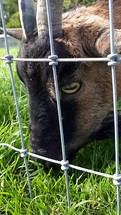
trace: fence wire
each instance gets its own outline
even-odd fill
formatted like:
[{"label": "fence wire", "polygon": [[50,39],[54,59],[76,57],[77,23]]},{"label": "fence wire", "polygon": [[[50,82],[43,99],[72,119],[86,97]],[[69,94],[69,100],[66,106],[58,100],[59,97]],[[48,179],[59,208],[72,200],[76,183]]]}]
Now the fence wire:
[{"label": "fence wire", "polygon": [[[20,153],[21,157],[23,157],[25,166],[26,174],[27,175],[30,198],[32,198],[32,190],[27,159],[28,154],[32,157],[51,162],[60,165],[65,174],[66,192],[68,208],[70,208],[69,182],[68,179],[68,169],[71,168],[81,171],[113,179],[114,186],[116,184],[117,196],[117,215],[121,214],[120,213],[120,194],[121,176],[119,170],[119,146],[118,125],[118,121],[117,100],[116,71],[116,67],[117,63],[121,61],[121,57],[120,57],[115,53],[114,42],[114,35],[113,12],[113,0],[109,0],[109,9],[110,31],[110,54],[105,58],[58,58],[55,53],[54,46],[52,27],[51,17],[50,4],[49,0],[46,0],[46,4],[48,21],[49,31],[50,45],[51,55],[47,58],[31,59],[19,58],[15,58],[12,56],[10,54],[7,38],[6,25],[5,26],[4,12],[2,4],[2,0],[0,0],[0,6],[2,22],[4,34],[5,45],[6,53],[6,57],[0,57],[0,60],[5,60],[8,65],[9,72],[10,74],[13,92],[16,108],[21,140],[21,149],[14,147],[7,143],[0,143],[0,147],[7,147],[12,149]],[[64,141],[64,137],[62,121],[61,109],[60,102],[59,89],[58,85],[57,76],[56,65],[60,62],[107,62],[109,67],[111,67],[112,77],[113,97],[114,117],[115,139],[115,160],[116,166],[115,175],[112,175],[96,171],[78,166],[73,165],[69,163],[69,162],[66,158],[66,154]],[[23,135],[23,131],[21,122],[17,96],[16,92],[14,79],[11,64],[13,61],[40,62],[48,62],[51,67],[52,65],[56,95],[57,103],[57,107],[59,123],[61,143],[63,161],[60,161],[52,159],[29,152],[27,150],[25,147]]]}]

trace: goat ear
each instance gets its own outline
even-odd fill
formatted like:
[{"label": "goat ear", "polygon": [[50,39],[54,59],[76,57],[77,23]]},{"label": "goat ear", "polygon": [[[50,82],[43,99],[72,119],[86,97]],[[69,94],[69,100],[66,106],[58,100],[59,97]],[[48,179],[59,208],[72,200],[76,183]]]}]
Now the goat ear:
[{"label": "goat ear", "polygon": [[[95,44],[97,52],[103,57],[107,56],[110,52],[110,30],[108,29],[106,29],[98,38]],[[115,53],[120,54],[121,52],[121,30],[117,29],[115,29],[114,32],[114,39]]]},{"label": "goat ear", "polygon": [[[18,40],[22,40],[23,34],[23,33],[21,28],[16,28],[12,29],[12,28],[6,31],[8,35],[9,35],[17,39]],[[0,34],[3,34],[4,33],[2,28],[0,28]]]}]

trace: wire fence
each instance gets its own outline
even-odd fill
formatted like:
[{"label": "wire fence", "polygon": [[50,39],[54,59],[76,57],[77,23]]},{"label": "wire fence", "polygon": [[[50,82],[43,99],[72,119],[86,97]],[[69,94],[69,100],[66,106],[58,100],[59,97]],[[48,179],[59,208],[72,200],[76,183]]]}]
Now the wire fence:
[{"label": "wire fence", "polygon": [[[53,39],[52,25],[51,18],[50,5],[49,0],[46,0],[46,4],[48,21],[49,30],[50,46],[51,54],[48,58],[30,59],[18,58],[14,58],[10,53],[8,42],[6,29],[4,17],[4,12],[2,4],[2,0],[0,0],[0,6],[2,22],[4,33],[6,53],[6,57],[0,57],[0,60],[4,60],[8,64],[8,68],[10,73],[13,92],[14,97],[15,101],[17,114],[20,133],[21,141],[21,145],[22,145],[21,149],[14,147],[7,143],[0,143],[0,146],[8,147],[20,153],[21,157],[23,157],[27,176],[30,198],[32,198],[32,190],[27,159],[28,154],[32,157],[37,158],[57,164],[59,164],[65,175],[66,191],[67,200],[68,208],[70,208],[69,182],[68,179],[68,169],[71,168],[81,171],[113,179],[113,182],[116,187],[117,191],[117,214],[120,215],[120,194],[121,176],[119,170],[119,147],[118,124],[118,117],[117,106],[116,73],[116,65],[121,61],[121,57],[116,54],[115,55],[114,39],[114,35],[113,12],[113,0],[109,0],[109,8],[110,30],[110,54],[105,58],[59,58],[55,54]],[[73,165],[69,163],[69,162],[66,158],[66,154],[64,140],[63,126],[62,124],[61,109],[60,102],[59,91],[56,68],[57,62],[107,62],[109,67],[111,67],[112,75],[113,97],[114,116],[115,138],[115,160],[116,166],[115,175],[112,175],[96,171],[78,166]],[[55,88],[57,103],[57,107],[59,123],[61,143],[63,161],[60,161],[52,159],[29,152],[25,147],[23,135],[23,131],[20,117],[20,113],[18,104],[18,100],[16,92],[15,84],[12,70],[11,63],[14,61],[48,62],[51,67],[52,65]]]}]

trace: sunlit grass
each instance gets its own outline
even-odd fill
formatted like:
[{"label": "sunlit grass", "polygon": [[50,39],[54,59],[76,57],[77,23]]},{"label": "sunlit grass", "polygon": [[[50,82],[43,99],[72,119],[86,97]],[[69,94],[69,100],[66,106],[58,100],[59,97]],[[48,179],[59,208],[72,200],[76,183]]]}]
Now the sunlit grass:
[{"label": "sunlit grass", "polygon": [[[0,214],[11,215],[64,215],[116,215],[116,188],[111,179],[101,177],[69,169],[69,182],[71,202],[71,208],[68,210],[66,199],[65,179],[62,171],[56,170],[45,171],[42,165],[29,160],[29,168],[33,195],[33,199],[30,200],[27,181],[23,158],[21,158],[19,154],[11,149],[4,147],[0,147]],[[8,143],[16,147],[21,148],[21,144],[14,100],[12,90],[10,77],[6,62],[0,61],[0,142],[4,143]],[[78,153],[76,158],[74,164],[87,168],[107,173],[108,174],[115,174],[115,159],[114,140],[104,140],[106,141],[90,144],[92,145],[87,146]],[[23,129],[25,144],[29,150],[29,133],[28,100],[26,90],[19,80],[16,73],[15,62],[12,65],[13,68],[19,104]],[[11,53],[12,54],[17,57],[17,50],[12,48]],[[5,50],[2,50],[3,57],[5,54]]]}]

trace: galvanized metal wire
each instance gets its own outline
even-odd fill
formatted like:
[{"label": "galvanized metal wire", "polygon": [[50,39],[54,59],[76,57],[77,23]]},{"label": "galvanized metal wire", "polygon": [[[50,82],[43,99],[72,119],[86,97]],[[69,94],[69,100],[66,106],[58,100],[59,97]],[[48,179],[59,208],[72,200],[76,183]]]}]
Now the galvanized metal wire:
[{"label": "galvanized metal wire", "polygon": [[[11,63],[12,63],[12,56],[10,55],[8,43],[7,39],[7,35],[5,22],[4,15],[3,11],[2,0],[0,0],[0,8],[2,21],[5,41],[6,56],[5,57],[7,61],[6,62],[8,65],[9,72],[10,74],[12,87],[15,103],[17,115],[19,127],[21,141],[22,147],[23,152],[25,149],[25,147],[23,135],[23,131],[20,117],[20,113],[19,109],[18,100],[16,92],[15,83],[13,75]],[[30,198],[32,198],[32,192],[30,179],[28,165],[27,159],[26,154],[24,157],[23,155],[25,167],[28,181],[29,192],[30,194]]]},{"label": "galvanized metal wire", "polygon": [[[118,120],[117,103],[117,93],[116,76],[116,66],[117,62],[114,60],[115,56],[114,38],[114,28],[113,11],[113,0],[109,0],[109,12],[110,28],[110,48],[111,64],[108,65],[111,65],[112,77],[113,94],[113,99],[114,115],[114,119],[115,135],[115,154],[116,170],[116,175],[115,175],[117,178],[120,177],[119,174],[119,144],[118,127]],[[116,184],[117,188],[117,214],[120,214],[120,183],[118,183]]]},{"label": "galvanized metal wire", "polygon": [[[58,58],[55,52],[53,42],[53,36],[51,19],[50,4],[49,0],[46,0],[47,13],[48,19],[49,32],[50,44],[51,55],[47,58],[31,59],[19,58],[15,58],[10,55],[7,39],[7,35],[3,11],[2,0],[0,0],[0,6],[2,21],[4,32],[5,39],[6,57],[0,57],[0,60],[3,60],[7,62],[11,78],[12,87],[14,96],[17,114],[21,141],[22,147],[23,148],[19,149],[7,143],[0,143],[0,147],[7,147],[12,149],[16,151],[21,154],[24,159],[25,166],[28,182],[30,196],[32,199],[32,191],[27,160],[27,155],[47,161],[60,165],[63,170],[65,174],[66,190],[68,209],[70,206],[69,183],[68,178],[68,168],[72,168],[81,171],[97,175],[108,178],[113,179],[114,185],[116,185],[117,193],[117,215],[121,214],[120,213],[120,192],[121,178],[119,170],[119,147],[118,126],[118,122],[117,101],[116,78],[116,64],[121,61],[121,57],[120,57],[115,53],[114,42],[114,35],[113,12],[113,0],[109,0],[109,8],[110,30],[110,55],[105,58]],[[82,61],[93,62],[107,62],[110,67],[111,67],[112,75],[113,98],[114,114],[115,139],[115,158],[116,168],[115,175],[112,175],[85,168],[73,165],[68,162],[66,158],[66,154],[64,140],[63,124],[62,123],[61,111],[59,91],[57,78],[56,65],[60,62],[84,62]],[[61,161],[55,160],[29,152],[27,150],[25,147],[21,122],[18,102],[12,70],[11,64],[13,61],[40,62],[48,62],[51,67],[52,65],[54,79],[57,104],[58,117],[60,130],[62,153],[63,160]],[[116,55],[118,60],[116,62]]]},{"label": "galvanized metal wire", "polygon": [[63,161],[61,162],[61,166],[62,170],[64,170],[66,186],[66,190],[67,198],[68,208],[70,208],[70,199],[69,190],[68,173],[69,164],[68,161],[66,159],[66,154],[65,147],[64,136],[62,120],[61,108],[60,101],[59,89],[57,75],[56,65],[58,64],[56,60],[57,60],[57,56],[55,55],[54,46],[53,35],[52,26],[51,15],[50,4],[49,0],[46,0],[47,15],[48,21],[49,32],[50,44],[51,56],[48,57],[51,59],[51,62],[49,63],[52,67],[53,71],[53,75],[54,79],[55,89],[57,105],[58,117],[60,133],[61,144],[62,152]]}]

